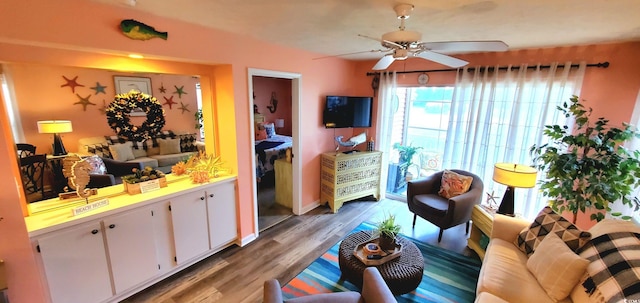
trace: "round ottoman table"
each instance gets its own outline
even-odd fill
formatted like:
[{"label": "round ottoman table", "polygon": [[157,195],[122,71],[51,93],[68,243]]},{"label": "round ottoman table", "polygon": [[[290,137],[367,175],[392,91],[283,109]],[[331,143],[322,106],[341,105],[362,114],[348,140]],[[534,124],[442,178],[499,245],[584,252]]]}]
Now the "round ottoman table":
[{"label": "round ottoman table", "polygon": [[[423,276],[424,262],[421,252],[412,241],[398,236],[395,241],[402,245],[402,251],[400,257],[389,261],[381,265],[376,266],[393,294],[398,295],[407,293],[417,288],[421,282]],[[353,253],[357,245],[372,240],[372,231],[360,231],[349,235],[340,243],[339,250],[339,266],[342,273],[341,277],[353,283],[360,288],[362,287],[364,269],[368,267],[358,259]]]}]

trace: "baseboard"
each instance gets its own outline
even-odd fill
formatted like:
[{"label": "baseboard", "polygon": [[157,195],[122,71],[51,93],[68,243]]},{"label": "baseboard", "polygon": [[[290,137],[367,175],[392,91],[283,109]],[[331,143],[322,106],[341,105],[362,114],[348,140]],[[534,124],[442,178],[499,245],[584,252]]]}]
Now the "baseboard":
[{"label": "baseboard", "polygon": [[248,244],[257,239],[257,237],[255,233],[253,233],[241,239],[239,246],[243,247]]},{"label": "baseboard", "polygon": [[307,205],[302,208],[301,207],[301,212],[298,214],[296,215],[301,215],[306,213],[320,206],[320,200],[317,200]]}]

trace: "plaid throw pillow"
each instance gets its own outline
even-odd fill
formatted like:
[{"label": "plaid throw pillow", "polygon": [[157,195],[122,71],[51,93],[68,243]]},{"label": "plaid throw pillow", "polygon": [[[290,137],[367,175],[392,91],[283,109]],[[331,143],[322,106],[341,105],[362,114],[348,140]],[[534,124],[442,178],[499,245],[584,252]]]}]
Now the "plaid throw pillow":
[{"label": "plaid throw pillow", "polygon": [[87,150],[88,152],[99,156],[99,157],[106,158],[112,158],[112,156],[109,149],[109,144],[94,144],[92,145],[86,145]]},{"label": "plaid throw pillow", "polygon": [[197,151],[197,148],[195,144],[197,135],[196,133],[193,133],[189,134],[185,134],[179,135],[181,152],[188,152]]},{"label": "plaid throw pillow", "polygon": [[108,144],[110,145],[115,144],[121,144],[126,142],[127,140],[124,138],[115,135],[113,136],[105,136],[105,140],[106,139]]},{"label": "plaid throw pillow", "polygon": [[547,234],[554,233],[567,244],[568,247],[575,252],[583,246],[590,240],[591,234],[588,232],[579,230],[577,227],[555,212],[547,205],[538,215],[529,227],[523,229],[514,242],[515,245],[529,257],[535,250]]}]

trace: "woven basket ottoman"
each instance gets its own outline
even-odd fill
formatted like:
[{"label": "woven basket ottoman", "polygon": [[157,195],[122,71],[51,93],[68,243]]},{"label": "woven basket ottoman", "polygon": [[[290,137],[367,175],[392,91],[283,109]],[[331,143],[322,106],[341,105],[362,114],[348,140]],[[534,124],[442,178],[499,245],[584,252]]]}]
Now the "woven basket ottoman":
[{"label": "woven basket ottoman", "polygon": [[[398,236],[396,242],[402,245],[402,251],[400,257],[389,261],[381,265],[376,266],[380,273],[394,295],[404,294],[416,289],[422,281],[424,266],[424,261],[421,252],[412,241]],[[351,282],[361,288],[363,281],[363,274],[364,270],[367,266],[354,256],[353,252],[357,245],[372,240],[371,231],[360,231],[349,235],[341,242],[339,249],[339,266],[342,273],[342,278]]]}]

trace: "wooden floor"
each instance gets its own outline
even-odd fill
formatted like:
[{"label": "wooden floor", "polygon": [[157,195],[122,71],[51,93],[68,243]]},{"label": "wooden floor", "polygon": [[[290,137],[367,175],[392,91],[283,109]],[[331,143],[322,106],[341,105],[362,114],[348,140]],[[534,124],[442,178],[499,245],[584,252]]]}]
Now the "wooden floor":
[{"label": "wooden floor", "polygon": [[418,217],[415,229],[411,227],[413,214],[409,212],[405,203],[386,199],[379,202],[371,201],[360,201],[348,202],[334,215],[326,205],[319,207],[304,215],[291,217],[279,224],[259,234],[259,238],[244,247],[234,246],[216,254],[131,297],[123,302],[262,302],[262,287],[265,280],[275,278],[283,285],[292,279],[300,272],[362,222],[377,222],[387,214],[395,214],[397,220],[402,226],[402,233],[425,242],[477,258],[474,252],[466,248],[465,224],[445,230],[441,244],[437,244],[438,228]]}]

